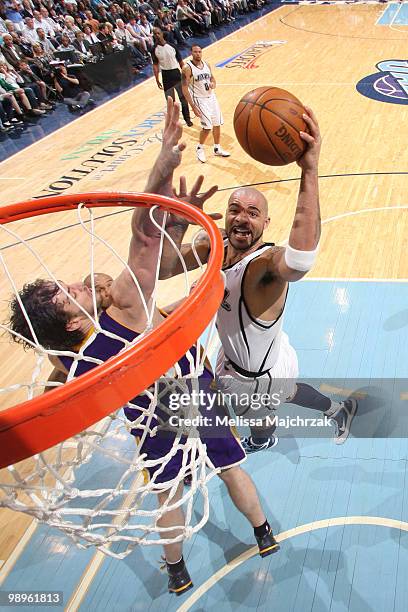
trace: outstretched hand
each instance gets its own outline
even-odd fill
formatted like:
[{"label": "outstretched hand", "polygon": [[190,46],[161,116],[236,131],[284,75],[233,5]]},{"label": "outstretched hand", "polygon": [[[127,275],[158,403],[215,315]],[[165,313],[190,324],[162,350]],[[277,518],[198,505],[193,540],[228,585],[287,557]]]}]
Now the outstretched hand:
[{"label": "outstretched hand", "polygon": [[303,155],[296,161],[303,171],[310,170],[317,170],[322,140],[321,138],[319,126],[315,115],[310,107],[305,106],[306,113],[302,116],[309,129],[309,133],[301,131],[299,136],[306,142],[307,147]]},{"label": "outstretched hand", "polygon": [[[193,205],[203,211],[204,203],[218,191],[218,185],[211,186],[207,191],[200,193],[201,188],[205,177],[201,174],[196,180],[189,193],[187,190],[186,176],[180,176],[179,190],[178,194],[174,189],[174,197],[175,197]],[[208,215],[214,220],[218,220],[222,218],[222,214],[218,213],[212,213]]]},{"label": "outstretched hand", "polygon": [[173,170],[181,164],[182,152],[186,147],[185,143],[180,142],[183,130],[179,120],[180,114],[180,105],[178,102],[174,102],[171,97],[167,97],[167,110],[165,118],[165,124],[163,132],[162,149],[160,155],[163,168],[163,174],[172,174]]}]

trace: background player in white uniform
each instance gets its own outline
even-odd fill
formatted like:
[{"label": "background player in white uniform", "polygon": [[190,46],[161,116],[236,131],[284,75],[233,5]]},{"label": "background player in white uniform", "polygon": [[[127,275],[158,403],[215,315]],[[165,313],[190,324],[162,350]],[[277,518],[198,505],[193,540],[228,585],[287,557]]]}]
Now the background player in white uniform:
[{"label": "background player in white uniform", "polygon": [[[269,226],[268,204],[263,194],[252,187],[242,187],[233,192],[228,201],[225,227],[227,235],[223,269],[226,275],[226,288],[223,302],[217,314],[217,326],[222,346],[216,367],[222,392],[237,393],[239,399],[264,392],[277,401],[266,406],[237,402],[233,407],[236,414],[265,419],[261,427],[251,428],[251,436],[242,440],[247,453],[273,446],[276,442],[275,426],[266,427],[265,416],[281,402],[288,402],[320,411],[332,419],[337,426],[336,443],[343,443],[348,437],[351,422],[357,410],[357,403],[353,398],[341,403],[331,400],[309,385],[296,382],[298,367],[296,354],[282,330],[283,315],[289,282],[300,280],[313,266],[320,237],[320,213],[318,191],[318,164],[321,142],[318,124],[311,110],[307,109],[307,114],[303,115],[311,134],[301,132],[301,137],[309,145],[298,163],[302,170],[297,206],[287,248],[263,243],[263,232]],[[202,262],[207,261],[209,253],[208,239],[205,233],[194,244]],[[186,264],[192,269],[198,266],[190,245],[183,245],[182,250]],[[182,272],[175,259],[166,271],[168,276]],[[174,233],[172,237],[181,244],[183,235]]]},{"label": "background player in white uniform", "polygon": [[200,133],[199,140],[196,150],[197,157],[200,162],[205,163],[206,159],[204,148],[204,144],[208,136],[211,129],[212,129],[214,141],[214,154],[223,157],[227,157],[231,154],[220,147],[221,126],[223,123],[223,117],[214,90],[216,86],[216,82],[209,65],[202,60],[202,48],[198,45],[194,44],[191,48],[192,54],[192,60],[187,60],[182,70],[182,89],[185,97],[191,106],[195,115],[200,118],[202,129]]}]

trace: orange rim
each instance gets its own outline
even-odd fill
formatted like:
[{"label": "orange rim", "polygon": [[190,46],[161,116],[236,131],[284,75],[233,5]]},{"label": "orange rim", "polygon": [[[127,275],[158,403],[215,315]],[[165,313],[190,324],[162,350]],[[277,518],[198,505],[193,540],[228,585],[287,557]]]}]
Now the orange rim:
[{"label": "orange rim", "polygon": [[144,337],[130,350],[111,358],[106,362],[66,384],[36,398],[29,400],[0,412],[0,468],[10,465],[45,450],[82,431],[122,406],[147,388],[170,368],[194,343],[203,332],[219,307],[224,293],[224,284],[220,273],[223,257],[223,244],[220,232],[214,222],[200,210],[182,201],[152,194],[103,192],[48,197],[7,206],[0,209],[0,224],[35,216],[77,208],[80,202],[89,208],[121,206],[144,207],[159,205],[165,210],[181,214],[185,218],[198,224],[208,232],[211,246],[207,269],[184,303],[158,327]]}]

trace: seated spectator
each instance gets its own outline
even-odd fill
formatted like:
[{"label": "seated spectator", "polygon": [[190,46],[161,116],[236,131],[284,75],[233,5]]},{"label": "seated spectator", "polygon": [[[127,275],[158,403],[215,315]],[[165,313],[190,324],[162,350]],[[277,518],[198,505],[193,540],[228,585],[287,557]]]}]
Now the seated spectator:
[{"label": "seated spectator", "polygon": [[140,26],[137,23],[135,17],[132,17],[129,22],[126,26],[126,30],[128,30],[133,38],[138,47],[145,56],[147,55],[147,45],[149,38],[143,35],[142,35]]},{"label": "seated spectator", "polygon": [[200,34],[204,33],[204,29],[202,20],[198,16],[187,4],[184,0],[177,0],[176,17],[182,32],[190,30],[193,34]]},{"label": "seated spectator", "polygon": [[1,120],[6,132],[17,127],[22,127],[24,124],[24,117],[22,111],[17,102],[12,92],[7,92],[2,88],[0,86],[0,110]]},{"label": "seated spectator", "polygon": [[73,17],[71,15],[67,15],[64,20],[65,26],[62,31],[62,34],[67,35],[69,39],[72,43],[74,39],[75,41],[76,32],[80,31],[77,25],[75,25],[75,21]]},{"label": "seated spectator", "polygon": [[97,34],[93,32],[91,26],[87,24],[84,27],[84,39],[90,44],[96,43],[100,41],[99,40]]},{"label": "seated spectator", "polygon": [[10,20],[5,20],[4,25],[5,23],[5,32],[3,33],[7,34],[7,33],[11,35],[13,33],[17,31],[14,23]]},{"label": "seated spectator", "polygon": [[204,19],[205,26],[208,30],[211,26],[211,13],[205,1],[206,0],[189,0],[189,5],[192,10],[199,16]]},{"label": "seated spectator", "polygon": [[112,24],[110,25],[115,25],[115,21],[113,17],[111,15],[107,13],[106,8],[101,4],[97,6],[97,16],[100,23],[104,23],[108,22]]},{"label": "seated spectator", "polygon": [[22,31],[22,35],[24,40],[31,44],[35,43],[33,42],[38,42],[38,35],[34,25],[34,19],[31,17],[26,17],[25,20],[25,25]]},{"label": "seated spectator", "polygon": [[[44,31],[42,28],[38,28],[37,32],[38,36],[38,41],[46,54],[51,57],[54,52],[56,51],[56,47],[54,45],[51,41],[52,40],[47,39]],[[35,46],[33,45],[32,49]]]},{"label": "seated spectator", "polygon": [[114,34],[114,30],[113,26],[110,22],[106,22],[104,25],[107,36],[112,45],[115,50],[119,50],[123,49],[123,46],[119,43]]},{"label": "seated spectator", "polygon": [[75,60],[75,62],[80,62],[80,58],[79,54],[74,47],[68,36],[64,33],[61,37],[61,43],[57,48],[57,52],[61,51],[64,52],[68,52],[68,51],[72,53]]},{"label": "seated spectator", "polygon": [[125,0],[122,4],[123,16],[123,18],[125,22],[129,22],[131,18],[135,17],[135,11]]},{"label": "seated spectator", "polygon": [[140,16],[139,25],[142,36],[144,36],[148,43],[148,47],[153,47],[154,43],[153,36],[153,28],[151,24],[146,15],[147,14],[141,14]]},{"label": "seated spectator", "polygon": [[11,33],[13,44],[21,49],[25,57],[31,57],[32,55],[32,50],[31,43],[30,43],[26,41],[22,38],[22,33],[17,31]]},{"label": "seated spectator", "polygon": [[185,39],[179,30],[172,21],[170,15],[168,11],[157,10],[157,16],[154,22],[154,26],[160,29],[163,33],[167,42],[174,46],[185,46]]},{"label": "seated spectator", "polygon": [[115,3],[111,5],[109,11],[111,15],[114,19],[116,25],[116,23],[118,19],[122,19],[123,15],[123,12],[121,8],[118,4]]},{"label": "seated spectator", "polygon": [[23,0],[22,5],[21,9],[20,7],[20,12],[24,18],[24,19],[28,17],[33,19],[33,6],[30,1],[31,0]]},{"label": "seated spectator", "polygon": [[33,14],[34,24],[35,29],[39,28],[37,27],[42,27],[42,18],[41,14],[39,10],[33,10]]},{"label": "seated spectator", "polygon": [[25,55],[23,51],[19,45],[14,44],[12,36],[9,34],[3,34],[3,45],[1,49],[7,63],[14,67],[17,67],[18,63],[21,59],[25,59]]},{"label": "seated spectator", "polygon": [[22,80],[18,82],[25,87],[31,88],[36,96],[40,103],[40,108],[47,110],[52,110],[53,106],[48,102],[47,88],[46,83],[33,72],[28,64],[24,61],[20,61],[18,68],[19,68],[18,73]]},{"label": "seated spectator", "polygon": [[92,12],[89,10],[85,10],[85,19],[84,24],[86,24],[90,26],[93,32],[97,34],[99,30],[99,25],[100,25],[98,20],[94,18]]},{"label": "seated spectator", "polygon": [[118,19],[116,22],[116,28],[114,31],[114,35],[119,44],[125,47],[128,46],[131,52],[133,59],[134,64],[138,69],[144,66],[147,60],[146,56],[137,48],[137,42],[131,34],[125,27],[125,25],[122,19]]},{"label": "seated spectator", "polygon": [[76,50],[79,54],[81,60],[85,61],[91,59],[92,55],[90,48],[91,43],[85,40],[85,34],[81,31],[76,32],[76,38],[72,43]]},{"label": "seated spectator", "polygon": [[153,22],[155,18],[155,14],[151,6],[147,1],[144,1],[139,4],[139,11],[141,18],[144,14],[145,15],[148,21],[152,23]]},{"label": "seated spectator", "polygon": [[58,22],[51,17],[47,9],[43,6],[41,6],[40,11],[42,19],[42,25],[40,26],[49,37],[53,38],[57,35],[61,28]]},{"label": "seated spectator", "polygon": [[21,31],[25,25],[23,17],[19,10],[20,6],[17,0],[10,0],[6,5],[5,12],[5,16],[8,20],[12,21],[15,27],[19,31]]},{"label": "seated spectator", "polygon": [[6,64],[0,64],[0,94],[11,93],[19,99],[26,113],[30,113],[34,115],[42,115],[46,112],[38,107],[38,102],[33,91],[29,88],[23,88],[10,83],[9,81],[13,81],[10,74],[8,74],[8,70]]},{"label": "seated spectator", "polygon": [[54,60],[53,54],[47,54],[42,47],[40,43],[33,43],[33,57],[30,61],[30,66],[34,73],[50,87],[53,83],[53,79],[51,76],[51,72],[50,61]]},{"label": "seated spectator", "polygon": [[67,73],[67,68],[63,65],[59,65],[56,70],[54,80],[54,85],[56,90],[63,98],[63,102],[68,106],[71,111],[78,111],[94,101],[90,97],[90,93],[81,88],[78,79],[74,76]]},{"label": "seated spectator", "polygon": [[215,27],[219,26],[224,22],[224,18],[223,13],[221,6],[216,4],[217,3],[213,0],[206,0],[206,3],[209,8],[211,12],[212,19],[212,23]]}]

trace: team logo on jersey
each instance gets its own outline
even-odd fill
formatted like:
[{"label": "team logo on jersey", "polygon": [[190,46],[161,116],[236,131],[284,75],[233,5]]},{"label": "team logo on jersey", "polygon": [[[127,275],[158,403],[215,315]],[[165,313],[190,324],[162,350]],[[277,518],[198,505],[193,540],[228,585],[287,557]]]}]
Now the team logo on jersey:
[{"label": "team logo on jersey", "polygon": [[356,88],[359,93],[369,98],[383,102],[398,104],[408,104],[408,60],[399,60],[394,59],[390,60],[386,60],[376,64],[377,72],[362,79],[357,83]]},{"label": "team logo on jersey", "polygon": [[228,298],[230,294],[230,291],[227,289],[225,289],[223,300],[221,304],[221,307],[225,309],[226,311],[231,312],[231,306],[227,301]]},{"label": "team logo on jersey", "polygon": [[286,41],[278,40],[272,41],[258,41],[243,51],[216,64],[216,67],[221,68],[234,68],[253,69],[258,67],[257,60],[272,48],[286,43]]}]

